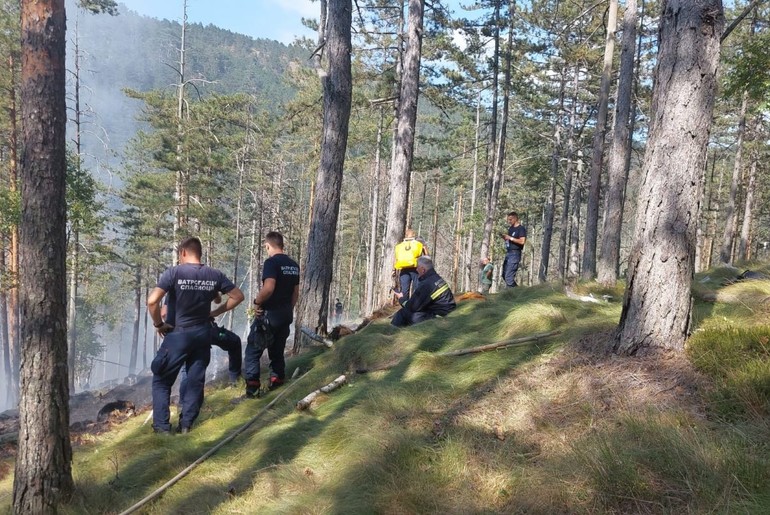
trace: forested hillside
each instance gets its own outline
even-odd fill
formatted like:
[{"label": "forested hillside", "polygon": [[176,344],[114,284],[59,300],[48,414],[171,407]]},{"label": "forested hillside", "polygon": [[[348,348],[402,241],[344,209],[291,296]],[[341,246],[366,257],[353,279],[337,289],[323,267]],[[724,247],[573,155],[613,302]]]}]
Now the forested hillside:
[{"label": "forested hillside", "polygon": [[[85,106],[87,128],[83,141],[86,153],[106,160],[114,171],[118,161],[116,153],[122,153],[127,142],[136,134],[141,103],[126,96],[124,90],[173,92],[179,81],[178,69],[182,28],[180,21],[159,20],[139,15],[120,4],[117,17],[105,13],[94,15],[75,7],[75,1],[68,0],[68,69],[74,71],[78,51],[81,71],[82,102]],[[289,46],[267,39],[255,39],[214,26],[193,23],[187,27],[185,56],[188,80],[195,84],[194,94],[202,95],[240,93],[253,95],[276,111],[295,95],[296,87],[287,76],[290,69],[307,64],[307,51],[296,45]],[[69,96],[73,97],[74,80],[71,74],[68,83]],[[182,16],[182,7],[180,3],[179,20]]]}]

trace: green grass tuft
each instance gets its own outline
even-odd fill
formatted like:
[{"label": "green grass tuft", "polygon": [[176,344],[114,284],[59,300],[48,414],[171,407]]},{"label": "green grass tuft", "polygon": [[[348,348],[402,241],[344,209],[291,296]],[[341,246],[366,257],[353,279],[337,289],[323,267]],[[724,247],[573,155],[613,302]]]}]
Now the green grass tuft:
[{"label": "green grass tuft", "polygon": [[737,325],[729,321],[723,321],[718,324],[714,322],[707,324],[703,330],[697,332],[688,342],[687,351],[694,365],[714,380],[714,390],[711,395],[712,404],[716,412],[732,421],[746,417],[760,420],[767,419],[770,414],[770,325],[759,325],[755,326]]}]

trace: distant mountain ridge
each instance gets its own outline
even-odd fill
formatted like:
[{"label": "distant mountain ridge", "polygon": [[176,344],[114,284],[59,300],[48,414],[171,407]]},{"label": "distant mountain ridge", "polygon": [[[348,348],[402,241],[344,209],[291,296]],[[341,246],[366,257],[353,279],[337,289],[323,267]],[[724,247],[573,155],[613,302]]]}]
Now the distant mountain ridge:
[{"label": "distant mountain ridge", "polygon": [[[137,14],[121,3],[119,16],[92,15],[77,8],[72,0],[67,1],[67,69],[74,73],[76,38],[80,49],[81,111],[88,111],[83,138],[84,151],[101,163],[89,163],[92,169],[101,167],[104,162],[115,162],[115,152],[121,151],[140,126],[136,118],[142,103],[124,96],[123,90],[127,88],[140,91],[161,90],[174,94],[178,76],[181,24],[175,21],[161,20]],[[308,52],[298,45],[288,45],[268,39],[256,39],[211,25],[190,22],[186,29],[185,80],[191,80],[196,86],[190,86],[190,94],[233,93],[239,92],[255,95],[263,104],[276,108],[292,98],[295,92],[284,76],[292,67],[306,66]],[[74,76],[71,72],[68,76],[68,105],[74,97]]]}]

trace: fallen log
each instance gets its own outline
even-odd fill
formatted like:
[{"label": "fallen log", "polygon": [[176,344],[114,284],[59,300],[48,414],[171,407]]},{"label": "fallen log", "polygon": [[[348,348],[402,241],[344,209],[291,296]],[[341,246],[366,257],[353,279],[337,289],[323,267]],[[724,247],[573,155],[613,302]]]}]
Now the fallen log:
[{"label": "fallen log", "polygon": [[555,336],[561,333],[561,331],[556,330],[548,333],[543,333],[507,340],[496,342],[489,344],[476,347],[468,348],[436,354],[436,356],[446,357],[459,356],[476,353],[529,343]]},{"label": "fallen log", "polygon": [[603,302],[596,298],[591,294],[587,295],[579,295],[575,293],[568,289],[565,289],[565,294],[568,298],[584,302],[600,304]]},{"label": "fallen log", "polygon": [[[447,357],[453,357],[499,349],[520,345],[528,344],[560,334],[562,332],[557,330],[547,333],[542,333],[514,339],[496,342],[481,346],[434,354],[434,356]],[[354,371],[359,374],[389,370],[401,363],[401,361],[395,361],[379,365],[376,365],[371,368],[358,368]]]},{"label": "fallen log", "polygon": [[299,410],[304,410],[308,408],[320,393],[329,393],[339,388],[348,381],[346,375],[341,375],[331,383],[316,390],[297,402],[296,407]]}]

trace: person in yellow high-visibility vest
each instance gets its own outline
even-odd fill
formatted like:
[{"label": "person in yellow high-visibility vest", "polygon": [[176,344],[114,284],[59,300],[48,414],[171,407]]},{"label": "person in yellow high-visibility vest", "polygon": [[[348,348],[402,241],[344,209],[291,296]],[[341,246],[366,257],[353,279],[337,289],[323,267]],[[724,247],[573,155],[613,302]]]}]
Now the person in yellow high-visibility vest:
[{"label": "person in yellow high-visibility vest", "polygon": [[428,251],[426,245],[421,239],[416,237],[416,232],[410,228],[405,231],[404,240],[395,246],[394,272],[398,280],[399,288],[399,292],[403,294],[403,301],[409,300],[410,292],[415,285],[418,277],[417,268],[417,259],[423,255],[428,255]]}]

